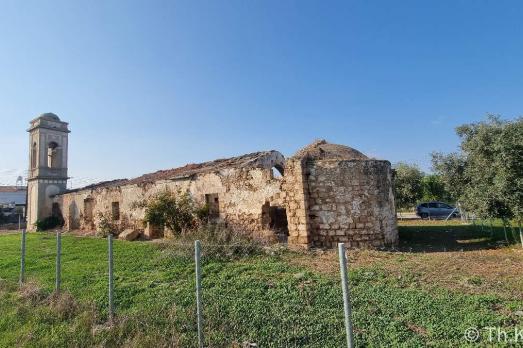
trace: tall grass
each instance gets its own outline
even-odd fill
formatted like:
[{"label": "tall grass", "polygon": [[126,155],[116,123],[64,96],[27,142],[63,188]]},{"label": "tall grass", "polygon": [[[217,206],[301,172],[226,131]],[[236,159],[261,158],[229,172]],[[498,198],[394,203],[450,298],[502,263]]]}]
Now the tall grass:
[{"label": "tall grass", "polygon": [[204,259],[223,260],[230,260],[249,256],[262,254],[265,248],[271,245],[266,240],[256,237],[238,230],[228,228],[221,224],[208,224],[200,226],[196,229],[184,232],[170,239],[163,240],[159,245],[164,251],[176,256],[192,256],[194,251],[194,241],[199,240],[202,245],[202,256]]}]

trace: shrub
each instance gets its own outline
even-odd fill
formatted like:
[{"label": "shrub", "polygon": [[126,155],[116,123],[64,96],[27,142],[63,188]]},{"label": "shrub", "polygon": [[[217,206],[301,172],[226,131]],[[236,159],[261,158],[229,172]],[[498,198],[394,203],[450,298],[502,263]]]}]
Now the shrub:
[{"label": "shrub", "polygon": [[188,192],[180,192],[174,193],[169,190],[165,190],[154,195],[147,201],[135,204],[135,206],[145,208],[145,212],[144,221],[157,226],[165,226],[176,235],[178,235],[185,231],[190,230],[196,227],[201,219],[208,215],[208,208],[197,206]]},{"label": "shrub", "polygon": [[64,222],[63,218],[62,218],[55,216],[51,216],[44,219],[40,220],[39,220],[35,223],[35,227],[37,231],[45,231],[54,228],[63,226]]},{"label": "shrub", "polygon": [[197,217],[200,222],[207,223],[209,222],[210,208],[208,204],[204,204],[203,206],[197,208],[195,212],[195,213]]},{"label": "shrub", "polygon": [[112,218],[111,214],[107,213],[108,212],[104,213],[99,212],[96,217],[97,217],[96,230],[96,235],[102,237],[106,237],[110,234],[116,235],[116,227],[114,223],[112,222]]},{"label": "shrub", "polygon": [[209,224],[209,205],[196,205],[188,192],[179,192],[175,193],[166,190],[156,194],[146,201],[135,203],[134,206],[145,208],[145,216],[144,221],[158,226],[165,226],[175,234],[175,239],[168,241],[164,241],[161,245],[170,255],[185,257],[194,255],[194,240],[200,240],[202,244],[202,254],[206,257],[217,259],[228,259],[261,253],[264,241],[240,231],[231,229],[222,224]]}]

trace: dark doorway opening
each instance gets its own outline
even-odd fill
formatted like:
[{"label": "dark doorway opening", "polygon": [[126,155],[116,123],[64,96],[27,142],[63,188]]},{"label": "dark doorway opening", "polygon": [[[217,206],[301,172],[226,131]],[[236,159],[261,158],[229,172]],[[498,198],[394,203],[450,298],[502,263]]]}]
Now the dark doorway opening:
[{"label": "dark doorway opening", "polygon": [[61,211],[59,203],[55,202],[52,205],[52,216],[55,217],[61,217]]},{"label": "dark doorway opening", "polygon": [[93,199],[89,198],[85,198],[83,204],[84,202],[84,208],[83,215],[84,221],[86,224],[90,224],[93,223],[93,213],[94,203]]},{"label": "dark doorway opening", "polygon": [[120,211],[119,202],[112,202],[111,208],[112,212],[112,219],[115,221],[120,220]]},{"label": "dark doorway opening", "polygon": [[277,237],[279,242],[287,242],[288,237],[289,233],[288,228],[288,224],[286,210],[285,208],[278,206],[271,206],[269,202],[266,202],[262,208],[262,216],[264,225],[273,231]]},{"label": "dark doorway opening", "polygon": [[205,202],[209,209],[209,219],[218,219],[220,214],[219,203],[219,198],[217,193],[212,193],[210,194],[206,194],[205,197]]},{"label": "dark doorway opening", "polygon": [[78,208],[75,202],[73,200],[69,206],[69,214],[68,218],[69,222],[69,229],[72,230],[80,228],[80,224]]},{"label": "dark doorway opening", "polygon": [[60,206],[60,204],[56,202],[53,202],[52,207],[52,211],[51,213],[52,217],[58,218],[60,222],[60,226],[63,226],[64,222],[63,216],[62,213]]}]

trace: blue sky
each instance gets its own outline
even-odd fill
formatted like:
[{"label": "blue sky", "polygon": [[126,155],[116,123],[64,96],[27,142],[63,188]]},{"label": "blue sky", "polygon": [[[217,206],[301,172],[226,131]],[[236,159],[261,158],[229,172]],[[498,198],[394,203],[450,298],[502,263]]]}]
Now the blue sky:
[{"label": "blue sky", "polygon": [[287,156],[318,137],[354,147],[367,154],[395,162],[404,161],[417,164],[424,170],[430,170],[430,151],[453,151],[459,143],[453,129],[459,124],[482,120],[488,112],[511,118],[522,115],[523,91],[523,1],[402,1],[122,1],[12,1],[0,0],[0,184],[12,184],[28,167],[28,136],[26,132],[29,120],[44,112],[54,112],[71,125],[69,171],[74,186],[97,180],[136,176],[147,172],[260,150],[277,149]]}]

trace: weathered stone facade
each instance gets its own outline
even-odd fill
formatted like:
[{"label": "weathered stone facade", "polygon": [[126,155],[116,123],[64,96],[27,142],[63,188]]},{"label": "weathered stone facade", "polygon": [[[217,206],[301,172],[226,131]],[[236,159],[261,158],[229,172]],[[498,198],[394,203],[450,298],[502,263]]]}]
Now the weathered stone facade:
[{"label": "weathered stone facade", "polygon": [[309,190],[309,213],[311,229],[312,246],[320,246],[333,247],[339,242],[348,243],[349,247],[377,247],[386,244],[390,245],[396,243],[397,237],[394,204],[392,192],[392,177],[389,163],[385,161],[337,160],[320,160],[307,163],[307,167]]},{"label": "weathered stone facade", "polygon": [[[132,231],[138,231],[146,238],[159,238],[167,236],[169,232],[157,226],[144,225],[144,209],[137,205],[159,192],[167,189],[173,192],[188,192],[196,203],[207,204],[213,212],[213,221],[225,224],[231,228],[269,238],[287,241],[289,246],[306,248],[315,247],[333,247],[339,242],[345,242],[350,247],[378,247],[397,243],[397,232],[392,184],[392,173],[389,162],[372,159],[349,147],[316,141],[286,160],[282,154],[276,151],[259,152],[236,157],[160,171],[129,180],[124,179],[101,183],[74,190],[54,192],[43,196],[42,202],[35,200],[37,207],[58,207],[65,222],[64,229],[94,231],[99,227],[101,215],[111,218],[116,229],[128,236],[137,235]],[[42,165],[39,171],[48,172],[51,168],[47,169]],[[67,172],[66,165],[55,168]],[[66,148],[66,143],[61,143],[61,149]]]},{"label": "weathered stone facade", "polygon": [[238,228],[260,234],[268,232],[268,224],[263,223],[265,216],[262,208],[268,204],[282,202],[278,200],[282,178],[274,177],[271,168],[275,166],[283,166],[284,157],[278,151],[267,151],[234,158],[201,164],[196,168],[192,165],[168,171],[161,171],[131,180],[120,180],[93,185],[82,189],[69,191],[55,198],[62,206],[66,229],[96,230],[98,214],[114,216],[113,211],[114,207],[118,206],[118,218],[114,222],[119,231],[130,229],[142,230],[146,237],[160,237],[164,234],[154,226],[143,226],[144,209],[136,206],[136,203],[146,200],[156,193],[166,189],[172,192],[188,192],[197,203],[215,205],[218,215],[216,221],[225,223],[232,228]]},{"label": "weathered stone facade", "polygon": [[66,191],[67,177],[68,132],[69,134],[68,123],[61,121],[58,116],[52,113],[45,113],[34,119],[30,122],[29,135],[29,147],[28,196],[27,219],[28,225],[34,225],[37,221],[53,214],[53,210],[59,209],[49,197]]},{"label": "weathered stone facade", "polygon": [[396,244],[398,240],[393,192],[393,180],[391,167],[388,161],[370,159],[355,150],[339,145],[329,144],[324,141],[318,141],[301,150],[298,154],[286,161],[284,182],[282,186],[287,195],[286,205],[288,218],[289,244],[305,247],[334,247],[339,242],[344,242],[350,247],[376,247]]},{"label": "weathered stone facade", "polygon": [[305,159],[290,159],[286,161],[284,181],[282,185],[282,189],[285,193],[285,203],[288,222],[288,234],[289,232],[288,243],[294,245],[306,247],[310,245],[312,239],[309,215],[309,192],[305,164]]}]

